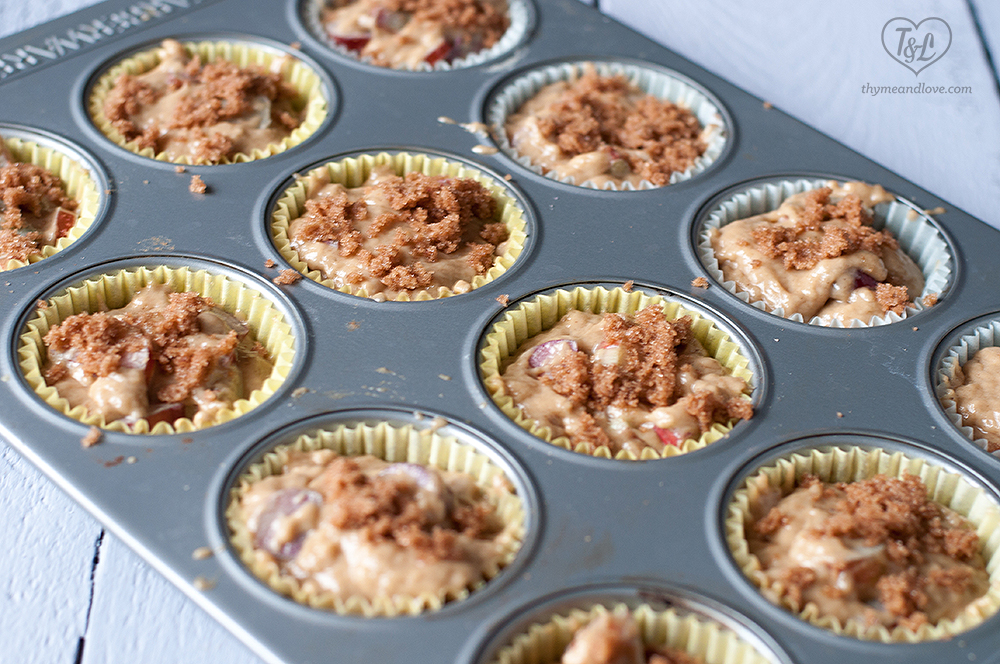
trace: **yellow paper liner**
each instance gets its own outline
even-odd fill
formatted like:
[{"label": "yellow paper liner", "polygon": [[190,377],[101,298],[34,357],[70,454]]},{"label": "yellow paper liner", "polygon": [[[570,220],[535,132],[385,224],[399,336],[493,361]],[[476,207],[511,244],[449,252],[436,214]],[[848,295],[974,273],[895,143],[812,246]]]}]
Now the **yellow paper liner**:
[{"label": "yellow paper liner", "polygon": [[[55,244],[42,246],[38,253],[32,254],[28,257],[28,264],[32,264],[58,253],[80,238],[94,222],[101,201],[96,182],[85,166],[72,157],[55,149],[15,137],[4,137],[4,141],[13,158],[19,162],[30,163],[43,168],[59,177],[68,196],[79,203],[75,212],[77,219],[66,235],[58,239]],[[0,267],[0,271],[16,269],[27,265],[20,260],[12,259]]]},{"label": "yellow paper liner", "polygon": [[993,319],[984,322],[952,344],[942,358],[935,372],[936,378],[935,391],[946,416],[964,436],[981,449],[995,457],[1000,457],[1000,449],[990,450],[990,441],[984,436],[978,436],[973,426],[965,423],[965,418],[958,410],[956,395],[957,370],[968,362],[981,350],[987,347],[1000,345],[1000,322],[994,314]]},{"label": "yellow paper liner", "polygon": [[[800,451],[756,471],[734,495],[728,509],[725,525],[726,540],[737,565],[761,591],[766,598],[812,624],[842,635],[864,640],[890,642],[916,642],[946,639],[976,626],[997,612],[1000,602],[1000,508],[992,498],[961,475],[899,452],[878,449],[868,450],[857,447],[833,447]],[[763,493],[777,487],[787,496],[805,474],[814,474],[825,482],[856,482],[881,474],[893,477],[902,477],[907,474],[919,476],[926,485],[929,498],[966,518],[976,528],[990,581],[990,587],[984,596],[969,604],[958,617],[931,625],[922,625],[916,631],[900,626],[890,630],[883,625],[869,626],[861,620],[849,620],[842,624],[838,618],[821,615],[813,602],[800,607],[787,596],[783,584],[766,580],[758,557],[750,553],[745,533],[753,522],[752,511]]]},{"label": "yellow paper liner", "polygon": [[[277,60],[287,59],[279,68],[283,79],[297,90],[299,95],[296,106],[306,108],[306,114],[300,125],[279,143],[272,143],[262,150],[253,150],[251,154],[237,153],[212,164],[242,163],[264,158],[283,152],[301,143],[314,133],[325,120],[328,110],[328,101],[323,95],[321,78],[309,65],[294,56],[258,48],[249,43],[221,41],[182,42],[189,56],[199,55],[203,64],[224,58],[243,68],[254,64],[269,72]],[[121,74],[140,75],[159,65],[158,46],[125,59],[108,70],[93,87],[88,106],[92,121],[104,135],[121,147],[144,157],[181,164],[194,164],[187,155],[171,160],[165,152],[156,153],[152,148],[140,148],[137,141],[127,141],[105,116],[103,108],[106,97]]]},{"label": "yellow paper liner", "polygon": [[446,603],[463,599],[494,577],[515,558],[524,536],[525,511],[522,501],[516,494],[504,494],[496,504],[498,514],[507,527],[495,539],[504,547],[500,566],[486,571],[485,578],[474,587],[443,588],[438,592],[412,596],[395,595],[371,599],[359,596],[342,597],[332,592],[308,592],[297,578],[282,573],[275,560],[254,555],[253,536],[239,517],[239,501],[252,484],[266,477],[281,474],[290,450],[309,451],[329,449],[342,456],[371,455],[389,462],[412,463],[472,476],[480,487],[488,489],[497,481],[509,480],[504,471],[474,447],[449,436],[440,435],[431,428],[383,422],[373,425],[359,423],[351,426],[343,425],[300,436],[292,443],[279,446],[264,455],[261,461],[248,467],[230,492],[230,502],[226,512],[231,542],[245,566],[256,576],[277,592],[310,607],[366,617],[412,615],[439,609]]},{"label": "yellow paper liner", "polygon": [[771,658],[761,653],[731,630],[716,622],[674,609],[657,611],[645,603],[631,610],[623,602],[609,606],[597,605],[589,610],[576,609],[567,613],[553,616],[549,621],[532,625],[499,652],[492,664],[558,664],[564,651],[578,630],[603,614],[623,615],[631,613],[637,623],[643,644],[648,648],[671,648],[702,659],[705,664],[771,664]]},{"label": "yellow paper liner", "polygon": [[[389,164],[400,177],[410,172],[419,172],[429,176],[443,176],[474,179],[487,188],[497,203],[495,220],[505,223],[508,233],[504,254],[495,259],[492,267],[483,275],[476,275],[468,290],[476,289],[504,274],[514,263],[523,251],[526,238],[524,212],[503,186],[493,178],[465,164],[430,155],[418,153],[399,153],[391,154],[382,152],[376,155],[362,155],[328,163],[310,172],[285,191],[279,200],[272,215],[272,236],[279,252],[291,266],[312,280],[343,293],[380,300],[386,299],[386,295],[380,292],[369,295],[366,287],[338,286],[331,279],[324,279],[320,271],[310,269],[291,245],[288,233],[290,222],[303,214],[309,177],[328,177],[330,182],[353,188],[362,186],[374,166]],[[394,299],[398,301],[424,301],[458,294],[450,288],[440,287],[435,291],[423,290],[399,293]]]},{"label": "yellow paper liner", "polygon": [[[695,311],[687,309],[658,295],[651,296],[638,290],[627,292],[619,288],[607,289],[603,287],[590,288],[578,287],[572,290],[561,289],[538,297],[509,310],[487,335],[480,353],[480,367],[485,387],[504,414],[535,436],[562,448],[596,457],[635,460],[635,455],[623,449],[614,455],[607,446],[601,446],[589,453],[583,443],[574,447],[567,436],[554,437],[550,429],[537,421],[526,417],[507,392],[501,373],[507,360],[515,355],[525,341],[552,327],[571,309],[598,314],[609,313],[631,315],[652,304],[662,304],[666,318],[672,320],[687,315],[693,318],[692,333],[709,355],[721,363],[732,375],[744,379],[753,389],[754,379],[748,358],[743,355],[740,347],[710,320]],[[687,439],[678,446],[666,445],[662,454],[649,447],[642,450],[639,460],[665,458],[701,449],[727,435],[733,429],[734,423],[716,424],[697,439]]]},{"label": "yellow paper liner", "polygon": [[[39,308],[20,336],[18,349],[19,363],[26,381],[45,402],[58,411],[85,424],[108,430],[144,434],[168,434],[189,432],[223,423],[248,412],[268,399],[283,383],[291,369],[295,355],[295,340],[288,323],[280,312],[263,294],[235,280],[203,270],[159,266],[124,270],[96,276],[71,287],[48,300],[45,308]],[[152,283],[168,284],[178,292],[192,291],[212,299],[214,303],[247,323],[256,339],[266,348],[273,367],[270,377],[265,380],[261,388],[234,402],[231,408],[221,409],[216,417],[196,426],[190,418],[181,418],[172,423],[158,422],[151,429],[144,418],[129,426],[119,419],[107,423],[102,415],[91,413],[83,406],[71,407],[67,399],[60,396],[56,388],[47,384],[41,372],[48,354],[43,339],[51,328],[74,314],[120,308],[127,304],[139,290]]]}]

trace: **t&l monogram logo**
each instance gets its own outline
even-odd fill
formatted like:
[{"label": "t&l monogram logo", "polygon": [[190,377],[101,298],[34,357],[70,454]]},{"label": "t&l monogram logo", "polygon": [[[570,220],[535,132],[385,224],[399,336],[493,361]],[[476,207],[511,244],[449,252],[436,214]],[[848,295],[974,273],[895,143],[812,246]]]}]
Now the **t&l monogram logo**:
[{"label": "t&l monogram logo", "polygon": [[882,32],[882,45],[891,57],[916,75],[942,58],[951,46],[952,33],[947,22],[937,17],[926,18],[917,23],[902,17],[890,19],[884,26]]}]

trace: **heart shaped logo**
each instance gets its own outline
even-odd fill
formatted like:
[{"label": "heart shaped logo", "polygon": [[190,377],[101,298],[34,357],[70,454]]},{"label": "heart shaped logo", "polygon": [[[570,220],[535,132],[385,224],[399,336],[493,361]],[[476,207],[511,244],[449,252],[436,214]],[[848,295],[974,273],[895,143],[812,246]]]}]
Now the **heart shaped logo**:
[{"label": "heart shaped logo", "polygon": [[916,75],[942,58],[951,46],[952,34],[949,24],[942,19],[935,17],[926,18],[917,23],[902,17],[897,17],[888,21],[884,26],[882,32],[882,43],[885,50],[891,57]]}]

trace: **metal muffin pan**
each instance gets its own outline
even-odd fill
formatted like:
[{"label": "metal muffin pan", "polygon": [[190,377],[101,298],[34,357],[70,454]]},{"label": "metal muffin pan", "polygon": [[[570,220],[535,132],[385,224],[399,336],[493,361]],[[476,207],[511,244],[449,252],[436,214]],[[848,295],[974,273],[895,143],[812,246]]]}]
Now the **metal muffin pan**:
[{"label": "metal muffin pan", "polygon": [[[519,46],[498,60],[450,71],[410,72],[379,69],[335,53],[310,33],[297,0],[256,3],[251,13],[237,0],[196,0],[124,26],[107,21],[129,3],[112,0],[1,41],[4,54],[104,20],[77,49],[0,71],[1,122],[68,141],[109,185],[102,213],[85,236],[48,260],[3,274],[0,380],[2,436],[194,600],[269,662],[483,662],[518,621],[564,597],[652,596],[721,616],[773,650],[776,662],[811,663],[1000,661],[1000,615],[948,641],[910,645],[873,643],[835,636],[764,602],[736,568],[725,546],[720,519],[733,486],[778,444],[806,445],[820,435],[891,447],[904,442],[969,473],[994,492],[1000,483],[1000,462],[971,443],[948,419],[933,394],[938,346],[969,321],[1000,309],[1000,275],[993,269],[1000,240],[996,230],[951,207],[937,222],[956,259],[950,285],[936,305],[899,323],[872,328],[830,329],[791,322],[755,309],[717,285],[692,290],[691,280],[707,274],[697,254],[698,220],[714,199],[744,183],[765,178],[840,176],[875,182],[924,209],[944,202],[704,70],[573,0],[534,0],[534,27]],[[509,467],[530,509],[525,544],[514,563],[470,598],[418,617],[364,619],[309,609],[278,596],[245,572],[227,545],[222,514],[234,474],[270,443],[316,424],[388,413],[402,420],[440,416]],[[477,355],[483,334],[503,307],[496,301],[569,285],[631,280],[644,288],[682,293],[726,321],[758,359],[754,417],[705,449],[665,460],[634,462],[600,460],[560,449],[534,438],[494,407],[480,380]],[[82,276],[119,264],[199,264],[264,289],[290,320],[297,340],[294,368],[274,397],[241,418],[204,430],[170,436],[140,436],[108,432],[100,446],[80,449],[88,427],[53,410],[25,386],[17,360],[18,338],[37,301]],[[528,242],[517,264],[500,278],[466,294],[430,302],[380,303],[338,293],[306,279],[280,289],[268,283],[285,264],[269,236],[273,198],[292,175],[341,155],[383,149],[422,150],[459,156],[487,172],[510,176],[528,215]],[[563,185],[532,172],[503,154],[474,154],[472,147],[493,142],[437,118],[484,122],[490,100],[504,81],[537,66],[590,59],[642,62],[676,71],[719,100],[727,124],[728,148],[705,173],[663,188],[619,193]],[[330,103],[328,119],[305,143],[265,160],[222,166],[194,166],[177,175],[173,165],[139,157],[109,142],[90,123],[86,110],[87,88],[112,60],[164,38],[206,36],[301,44],[300,53],[323,74]],[[192,173],[202,176],[211,192],[198,197],[187,190]],[[193,560],[191,551],[204,545],[223,550],[209,559]],[[39,90],[46,90],[44,113],[37,112]],[[212,588],[195,588],[199,576]]]}]

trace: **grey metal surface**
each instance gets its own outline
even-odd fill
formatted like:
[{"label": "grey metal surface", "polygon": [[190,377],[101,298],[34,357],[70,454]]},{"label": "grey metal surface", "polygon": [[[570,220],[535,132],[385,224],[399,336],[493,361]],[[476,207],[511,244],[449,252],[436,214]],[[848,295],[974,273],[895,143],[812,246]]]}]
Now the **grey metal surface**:
[{"label": "grey metal surface", "polygon": [[[0,121],[54,134],[90,156],[109,181],[107,206],[88,234],[53,258],[0,276],[0,396],[4,404],[0,427],[3,437],[265,659],[277,662],[472,662],[495,646],[495,635],[564,591],[602,596],[646,592],[675,601],[701,598],[701,606],[764,635],[796,663],[998,661],[1000,616],[949,642],[889,646],[841,638],[807,624],[764,601],[733,565],[722,540],[721,516],[727,495],[757,457],[783,443],[828,434],[936,454],[994,488],[1000,480],[1000,463],[962,438],[938,407],[932,388],[934,352],[951,331],[1000,308],[1000,274],[993,270],[1000,234],[952,207],[939,225],[952,244],[957,266],[950,290],[936,306],[902,323],[870,329],[826,329],[783,321],[746,305],[720,287],[691,291],[690,281],[705,274],[694,249],[698,215],[720,193],[748,179],[827,174],[872,181],[928,209],[944,202],[668,51],[572,0],[535,0],[537,26],[523,46],[503,61],[451,72],[409,73],[376,69],[333,54],[304,29],[295,0],[252,4],[231,0],[176,1],[170,11],[119,29],[111,18],[132,5],[114,0],[0,41],[0,53],[35,53],[57,36],[98,20],[109,30],[50,56],[36,54],[0,79]],[[388,408],[405,420],[413,410],[444,417],[511,467],[530,499],[529,537],[516,563],[471,598],[422,617],[361,619],[310,610],[279,597],[242,571],[231,551],[198,562],[190,555],[197,546],[224,546],[224,492],[234,473],[269,443],[315,423],[363,417]],[[476,356],[482,334],[502,309],[494,298],[504,293],[514,301],[540,290],[583,282],[631,280],[646,288],[685,294],[730,324],[761,357],[754,418],[704,450],[662,461],[625,463],[578,456],[533,438],[494,408],[479,379]],[[299,350],[294,370],[276,396],[246,416],[208,430],[173,436],[133,436],[109,432],[102,444],[84,451],[79,444],[88,427],[54,412],[28,389],[17,366],[16,343],[29,309],[61,285],[116,263],[208,264],[266,290],[293,321]],[[343,153],[402,148],[450,153],[500,175],[508,173],[529,209],[529,245],[516,266],[498,280],[468,294],[424,303],[377,303],[336,293],[308,280],[281,289],[270,285],[266,259],[285,265],[270,239],[268,219],[275,195],[293,174]],[[705,173],[687,182],[643,192],[600,192],[563,185],[533,174],[503,155],[479,156],[470,151],[481,139],[436,118],[481,122],[489,95],[509,76],[540,63],[591,57],[642,60],[678,71],[716,96],[730,115],[730,149]],[[186,174],[115,147],[89,124],[84,108],[87,87],[109,62],[138,47],[196,35],[240,36],[288,44],[295,41],[329,78],[332,116],[314,137],[286,153],[248,164],[189,167]],[[213,190],[202,198],[187,193],[189,175],[199,173]],[[210,591],[193,588],[198,575],[216,582]],[[104,465],[120,456],[136,456],[134,464]]]}]

